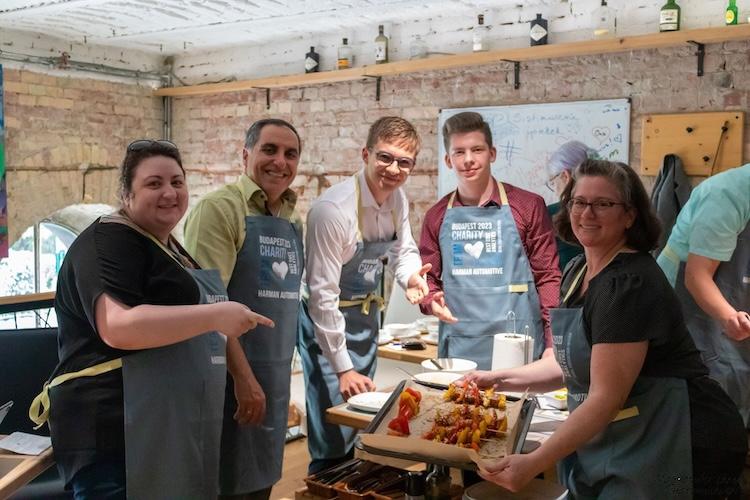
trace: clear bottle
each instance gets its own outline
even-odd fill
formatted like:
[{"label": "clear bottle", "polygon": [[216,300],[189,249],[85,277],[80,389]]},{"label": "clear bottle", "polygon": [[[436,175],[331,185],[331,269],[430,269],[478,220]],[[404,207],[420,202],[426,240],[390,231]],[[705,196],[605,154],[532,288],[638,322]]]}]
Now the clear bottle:
[{"label": "clear bottle", "polygon": [[347,69],[352,67],[352,48],[348,44],[348,39],[343,37],[342,41],[342,45],[339,46],[338,50],[337,69]]},{"label": "clear bottle", "polygon": [[616,11],[608,5],[606,0],[601,0],[601,5],[593,12],[592,17],[593,34],[595,38],[605,38],[616,34]]},{"label": "clear bottle", "polygon": [[729,3],[725,13],[725,21],[726,25],[734,25],[738,24],[738,9],[736,4],[736,0],[729,0]]},{"label": "clear bottle", "polygon": [[307,53],[305,59],[305,73],[311,73],[319,71],[319,54],[315,52],[315,50],[313,46],[310,47],[310,52]]},{"label": "clear bottle", "polygon": [[666,31],[676,31],[680,29],[680,24],[681,10],[679,6],[676,2],[676,0],[667,0],[667,3],[661,8],[660,13],[659,29],[663,32]]},{"label": "clear bottle", "polygon": [[416,34],[409,47],[410,59],[417,59],[426,58],[428,54],[428,47],[426,43],[419,34]]},{"label": "clear bottle", "polygon": [[450,490],[451,484],[451,479],[448,466],[439,465],[431,465],[430,470],[425,481],[425,500],[451,500]]},{"label": "clear bottle", "polygon": [[477,24],[473,31],[472,44],[474,53],[475,52],[487,51],[486,28],[484,24],[484,15],[479,14],[477,20]]},{"label": "clear bottle", "polygon": [[388,37],[384,33],[384,26],[379,24],[378,29],[379,33],[375,40],[375,60],[376,64],[388,63],[388,49],[389,41]]},{"label": "clear bottle", "polygon": [[548,21],[542,17],[542,14],[536,13],[536,19],[531,21],[530,30],[530,46],[546,45],[548,41]]}]

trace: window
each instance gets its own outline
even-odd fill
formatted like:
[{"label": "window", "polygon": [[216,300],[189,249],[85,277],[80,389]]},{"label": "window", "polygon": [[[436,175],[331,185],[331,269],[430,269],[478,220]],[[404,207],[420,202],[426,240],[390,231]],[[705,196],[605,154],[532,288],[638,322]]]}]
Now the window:
[{"label": "window", "polygon": [[[9,257],[0,261],[0,296],[21,295],[51,291],[55,290],[59,270],[66,252],[76,235],[70,229],[54,223],[45,221],[29,227],[17,241],[9,249]],[[57,326],[56,317],[51,309],[36,311],[28,311],[0,315],[0,329],[34,328],[44,326]]]}]

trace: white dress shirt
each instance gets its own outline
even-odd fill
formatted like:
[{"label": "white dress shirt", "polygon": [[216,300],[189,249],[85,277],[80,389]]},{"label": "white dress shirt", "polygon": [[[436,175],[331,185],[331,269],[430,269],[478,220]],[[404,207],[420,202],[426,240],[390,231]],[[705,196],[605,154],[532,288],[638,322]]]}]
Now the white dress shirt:
[{"label": "white dress shirt", "polygon": [[[365,241],[391,240],[395,231],[397,238],[387,254],[389,267],[393,272],[397,283],[405,289],[410,276],[421,269],[421,259],[411,231],[408,215],[408,202],[401,188],[392,193],[381,206],[377,204],[366,182],[363,169],[354,176],[332,187],[313,203],[308,213],[305,250],[306,256],[306,278],[309,290],[309,312],[315,328],[315,335],[323,353],[337,374],[353,367],[346,347],[345,320],[338,308],[340,291],[339,284],[342,266],[354,256],[357,243],[357,204],[354,181],[359,182],[361,195],[363,235]],[[398,228],[394,228],[393,210]]]}]

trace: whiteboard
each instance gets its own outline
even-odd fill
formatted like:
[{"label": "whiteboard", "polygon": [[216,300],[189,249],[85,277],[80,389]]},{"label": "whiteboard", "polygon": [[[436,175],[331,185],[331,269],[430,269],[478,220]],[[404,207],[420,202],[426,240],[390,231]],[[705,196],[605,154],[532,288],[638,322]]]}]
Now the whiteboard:
[{"label": "whiteboard", "polygon": [[496,161],[492,165],[492,173],[496,179],[539,194],[549,203],[557,201],[555,193],[545,186],[548,176],[546,169],[547,160],[558,147],[571,140],[579,140],[594,150],[599,158],[627,163],[629,151],[630,103],[628,99],[607,100],[448,109],[441,110],[438,123],[438,149],[439,153],[438,194],[440,198],[457,187],[456,175],[445,163],[445,151],[442,132],[444,122],[453,115],[465,111],[474,111],[480,113],[490,126],[497,153]]}]

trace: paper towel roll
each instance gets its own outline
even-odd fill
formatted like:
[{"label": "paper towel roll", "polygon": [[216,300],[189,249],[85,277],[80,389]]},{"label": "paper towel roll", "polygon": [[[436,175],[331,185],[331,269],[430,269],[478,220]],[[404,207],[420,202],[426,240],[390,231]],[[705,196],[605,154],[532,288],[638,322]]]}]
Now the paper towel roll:
[{"label": "paper towel roll", "polygon": [[493,341],[492,370],[511,368],[524,365],[530,362],[533,357],[534,347],[534,340],[531,336],[509,333],[500,333],[495,335]]}]

